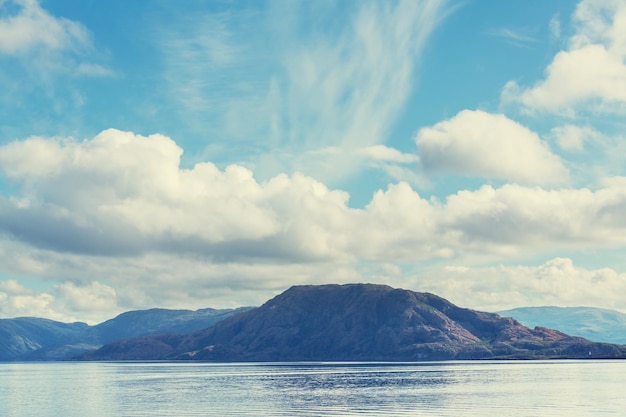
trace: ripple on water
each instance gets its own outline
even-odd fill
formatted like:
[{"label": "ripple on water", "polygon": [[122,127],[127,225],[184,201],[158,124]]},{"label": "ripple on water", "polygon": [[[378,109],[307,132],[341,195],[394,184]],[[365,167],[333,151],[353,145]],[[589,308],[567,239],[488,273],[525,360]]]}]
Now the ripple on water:
[{"label": "ripple on water", "polygon": [[476,416],[484,417],[521,416],[626,416],[626,397],[622,395],[626,371],[626,361],[535,361],[529,362],[461,362],[402,364],[333,363],[259,364],[133,363],[38,363],[0,364],[0,415],[8,417],[41,415],[86,416],[279,416]]}]

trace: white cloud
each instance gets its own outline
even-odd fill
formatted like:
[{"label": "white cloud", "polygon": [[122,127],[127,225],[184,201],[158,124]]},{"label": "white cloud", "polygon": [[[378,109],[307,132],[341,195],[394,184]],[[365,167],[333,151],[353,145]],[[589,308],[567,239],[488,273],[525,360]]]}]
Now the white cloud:
[{"label": "white cloud", "polygon": [[64,299],[67,305],[69,310],[80,312],[84,315],[90,315],[94,313],[101,314],[105,313],[110,315],[112,311],[119,311],[117,300],[116,291],[112,287],[102,284],[97,281],[94,281],[87,285],[78,286],[70,282],[64,282],[56,287],[56,292],[60,298]]},{"label": "white cloud", "polygon": [[460,233],[459,240],[466,249],[480,250],[511,255],[522,251],[529,253],[548,248],[554,244],[564,247],[575,246],[586,240],[600,242],[612,235],[612,231],[593,225],[594,221],[599,221],[598,211],[602,209],[604,202],[602,197],[611,198],[615,191],[619,196],[620,190],[603,190],[596,193],[586,189],[564,189],[555,191],[512,185],[506,185],[497,189],[485,185],[476,191],[461,191],[447,198],[445,222],[447,227]]},{"label": "white cloud", "polygon": [[410,153],[404,153],[394,148],[383,145],[375,145],[360,149],[358,152],[351,152],[352,158],[363,157],[369,166],[384,173],[388,178],[397,182],[405,182],[421,188],[427,188],[429,184],[428,180],[416,170],[419,159],[417,155]]},{"label": "white cloud", "polygon": [[[0,226],[4,232],[28,244],[55,251],[91,254],[132,256],[152,252],[193,253],[215,260],[256,259],[310,260],[397,257],[408,260],[451,256],[458,251],[486,249],[499,253],[524,251],[544,244],[568,247],[584,241],[602,242],[612,245],[625,243],[619,232],[626,221],[617,208],[624,200],[624,182],[614,179],[601,185],[598,190],[566,188],[554,190],[510,184],[497,188],[486,186],[474,191],[467,190],[448,196],[444,202],[423,198],[405,182],[378,191],[365,209],[352,209],[347,206],[349,195],[301,174],[276,176],[265,182],[257,182],[250,170],[233,164],[222,171],[209,162],[200,163],[189,169],[180,169],[181,149],[171,139],[161,135],[142,136],[110,129],[89,140],[81,142],[65,139],[32,138],[0,147],[0,167],[5,176],[21,187],[21,193],[0,201]],[[451,132],[472,130],[464,124],[448,123],[441,127],[417,136],[431,140],[458,140]],[[515,124],[528,141],[518,152],[527,154],[544,150],[537,137]],[[466,144],[461,143],[458,157],[479,159]],[[516,152],[505,150],[495,159],[505,160]],[[498,122],[510,127],[511,121],[495,116]],[[23,260],[34,271],[38,264],[32,260]],[[447,154],[458,151],[448,145]]]},{"label": "white cloud", "polygon": [[589,45],[582,48],[557,54],[547,70],[546,80],[542,81],[531,89],[520,90],[515,82],[508,82],[503,92],[503,98],[512,97],[520,102],[529,109],[548,111],[572,115],[573,109],[580,104],[592,105],[596,110],[609,111],[614,111],[616,107],[607,107],[607,103],[616,103],[622,106],[626,99],[626,66],[623,62],[623,57],[612,54],[603,45]]},{"label": "white cloud", "polygon": [[601,139],[603,135],[592,127],[588,126],[565,125],[552,128],[549,134],[562,150],[567,151],[573,151],[578,152],[583,151],[585,147],[585,143],[595,142]]},{"label": "white cloud", "polygon": [[65,282],[52,288],[50,292],[32,290],[23,286],[15,280],[0,281],[0,317],[43,317],[65,322],[84,321],[94,324],[102,321],[122,311],[116,302],[115,290],[96,281],[84,286],[77,286],[70,282]]},{"label": "white cloud", "polygon": [[452,242],[448,232],[439,228],[442,212],[441,207],[437,204],[424,199],[406,183],[401,183],[394,185],[390,185],[386,191],[378,190],[363,212],[358,213],[356,228],[351,232],[353,236],[351,252],[356,254],[365,259],[375,259],[381,261],[412,261],[453,256],[454,250],[449,246]]},{"label": "white cloud", "polygon": [[[0,3],[0,53],[15,55],[32,52],[33,50],[41,48],[45,50],[74,50],[84,48],[91,44],[88,32],[82,24],[67,19],[54,17],[41,8],[37,0],[9,0]],[[20,11],[16,14],[8,14],[10,7],[17,7]]]},{"label": "white cloud", "polygon": [[[31,298],[45,300],[45,311],[19,294],[22,298],[18,300],[0,285],[0,317],[31,315],[65,321],[81,320],[92,323],[106,320],[123,311],[152,308],[156,307],[194,309],[210,307],[217,308],[231,308],[246,305],[259,305],[292,285],[315,283],[343,283],[364,281],[363,277],[348,263],[337,260],[329,262],[285,262],[281,260],[263,259],[221,263],[199,256],[152,252],[144,255],[113,257],[66,253],[40,249],[14,242],[0,241],[0,258],[3,270],[11,267],[13,273],[20,274],[4,248],[10,245],[11,255],[34,259],[44,266],[40,272],[28,274],[41,282],[55,282],[58,277],[70,280],[53,286],[47,291],[24,289]],[[16,308],[16,302],[20,300],[22,307]]]},{"label": "white cloud", "polygon": [[[38,0],[7,0],[0,2],[0,54],[20,63],[19,73],[11,72],[10,80],[12,84],[26,76],[29,84],[45,88],[48,94],[52,94],[51,83],[57,75],[92,77],[111,77],[115,73],[103,65],[96,62],[99,58],[90,32],[82,23],[62,17],[54,16],[42,8]],[[22,87],[13,94],[22,94],[30,88]]]},{"label": "white cloud", "polygon": [[23,317],[28,316],[64,319],[64,315],[57,312],[51,305],[54,301],[54,296],[46,293],[38,293],[23,286],[13,279],[6,281],[0,281],[0,316],[5,317]]},{"label": "white cloud", "polygon": [[626,107],[626,65],[624,61],[626,54],[626,4],[620,1],[606,0],[583,0],[577,7],[573,19],[577,29],[575,35],[571,37],[569,49],[559,52],[546,70],[545,78],[529,88],[520,87],[514,80],[507,83],[502,92],[503,102],[518,102],[528,111],[546,111],[571,116],[581,109],[588,109],[598,112],[623,112]]},{"label": "white cloud", "polygon": [[[182,250],[195,250],[221,257],[237,256],[240,250],[244,257],[249,250],[282,256],[282,252],[307,256],[329,256],[337,250],[325,240],[341,239],[327,227],[341,221],[348,196],[342,192],[329,190],[321,183],[300,175],[276,177],[264,184],[257,183],[248,169],[233,164],[222,171],[210,163],[200,163],[189,169],[179,169],[181,150],[171,139],[160,135],[145,137],[111,129],[103,132],[90,141],[79,142],[70,140],[33,138],[0,147],[0,160],[4,174],[23,185],[22,198],[0,201],[0,210],[3,214],[2,228],[20,239],[48,248],[89,253],[132,253],[155,249]],[[306,216],[301,214],[301,206],[309,209]],[[280,235],[281,241],[273,242]]]},{"label": "white cloud", "polygon": [[595,43],[602,43],[608,45],[611,49],[616,49],[618,53],[625,53],[626,42],[626,34],[624,25],[626,16],[626,5],[619,0],[583,0],[577,6],[573,16],[573,23],[578,28],[571,40],[572,47],[575,48]]},{"label": "white cloud", "polygon": [[403,153],[393,148],[388,147],[384,145],[375,145],[361,149],[359,153],[373,160],[378,161],[383,161],[399,163],[408,163],[415,162],[419,159],[416,155]]},{"label": "white cloud", "polygon": [[415,276],[414,280],[430,290],[459,304],[486,311],[494,311],[524,306],[591,306],[626,311],[626,304],[622,296],[626,291],[626,275],[609,268],[595,269],[588,269],[576,266],[570,258],[555,258],[537,266],[458,267],[449,267],[437,272],[431,272],[429,279]]},{"label": "white cloud", "polygon": [[365,210],[356,230],[351,252],[364,259],[393,260],[400,262],[412,262],[425,259],[465,258],[476,259],[514,259],[518,257],[536,256],[544,251],[581,250],[590,247],[622,247],[626,242],[621,232],[626,226],[626,216],[618,208],[626,203],[626,181],[614,178],[597,190],[579,189],[546,190],[538,187],[508,185],[498,188],[484,186],[475,191],[461,191],[448,197],[444,202],[423,199],[406,184],[391,185],[386,192],[379,191]]},{"label": "white cloud", "polygon": [[[193,258],[189,259],[166,255],[152,255],[123,262],[115,258],[91,259],[71,255],[63,257],[79,263],[72,266],[55,261],[55,274],[66,268],[64,272],[70,275],[86,275],[113,274],[113,283],[106,285],[88,282],[78,285],[67,282],[57,285],[47,292],[30,290],[12,280],[0,282],[0,317],[30,316],[45,317],[67,322],[79,320],[97,324],[123,311],[156,307],[197,309],[206,307],[229,308],[245,305],[258,305],[292,285],[316,283],[341,283],[369,281],[420,291],[432,292],[446,298],[460,306],[489,311],[525,306],[557,305],[562,306],[593,306],[626,311],[623,295],[626,288],[626,275],[611,268],[589,269],[578,266],[569,258],[556,258],[535,266],[519,265],[504,265],[483,267],[448,264],[417,274],[403,273],[396,263],[382,262],[373,264],[360,273],[354,265],[330,263],[322,264],[275,264],[269,263],[212,265]],[[80,272],[75,269],[78,265],[85,268]]]},{"label": "white cloud", "polygon": [[481,111],[464,110],[451,119],[440,122],[431,127],[421,128],[416,137],[421,162],[426,171],[437,173],[450,173],[515,181],[538,184],[557,184],[565,182],[568,178],[568,172],[556,155],[552,153],[546,143],[540,139],[538,135],[527,128],[501,114],[492,114]]},{"label": "white cloud", "polygon": [[[2,146],[2,151],[0,154],[0,160],[3,172],[7,177],[23,181],[35,177],[43,177],[55,173],[63,167],[64,158],[61,147],[67,140],[50,138],[36,137],[32,137],[24,141],[16,141]],[[19,160],[19,164],[14,162]]]},{"label": "white cloud", "polygon": [[12,196],[0,198],[0,264],[5,275],[28,276],[59,284],[46,293],[0,289],[5,314],[45,314],[49,317],[103,318],[104,311],[137,309],[158,306],[174,308],[220,307],[259,303],[295,283],[352,282],[370,279],[359,269],[364,262],[379,280],[404,287],[399,269],[390,267],[430,261],[441,262],[489,260],[512,260],[539,256],[546,251],[583,251],[589,248],[623,248],[626,244],[626,178],[607,178],[594,189],[580,188],[547,189],[512,184],[457,192],[442,200],[423,197],[403,181],[376,192],[370,203],[361,210],[347,207],[349,195],[303,175],[280,175],[259,183],[248,169],[234,165],[222,170],[205,161],[187,170],[180,167],[181,148],[164,135],[143,136],[109,129],[89,140],[32,138],[0,146],[0,171],[19,191]]},{"label": "white cloud", "polygon": [[375,167],[381,170],[390,178],[397,182],[405,182],[421,189],[426,189],[432,186],[431,184],[425,176],[418,172],[415,167],[405,167],[397,164],[389,163],[379,163],[374,165]]}]

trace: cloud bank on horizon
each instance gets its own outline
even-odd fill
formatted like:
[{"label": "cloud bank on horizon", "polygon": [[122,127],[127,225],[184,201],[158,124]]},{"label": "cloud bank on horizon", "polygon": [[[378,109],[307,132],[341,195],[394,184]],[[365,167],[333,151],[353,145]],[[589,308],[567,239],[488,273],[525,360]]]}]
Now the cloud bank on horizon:
[{"label": "cloud bank on horizon", "polygon": [[523,2],[455,1],[341,2],[197,2],[188,4],[107,2],[101,3],[1,0],[0,6],[0,138],[0,317],[31,316],[98,322],[126,310],[156,307],[177,308],[255,306],[293,284],[367,281],[435,293],[463,306],[489,310],[535,305],[588,305],[626,311],[626,172],[626,144],[623,117],[626,112],[626,3],[610,0],[554,1],[529,10]]}]

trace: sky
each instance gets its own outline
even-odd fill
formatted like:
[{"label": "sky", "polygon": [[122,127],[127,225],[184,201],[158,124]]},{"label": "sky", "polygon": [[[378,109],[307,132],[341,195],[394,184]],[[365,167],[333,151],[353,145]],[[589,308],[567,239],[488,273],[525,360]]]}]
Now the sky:
[{"label": "sky", "polygon": [[368,282],[437,294],[460,306],[489,311],[525,306],[593,306],[626,312],[626,55],[626,2],[619,0],[561,0],[259,1],[131,2],[120,0],[0,0],[0,318],[34,316],[63,321],[101,322],[124,311],[151,308],[227,308],[258,305],[293,285]]}]

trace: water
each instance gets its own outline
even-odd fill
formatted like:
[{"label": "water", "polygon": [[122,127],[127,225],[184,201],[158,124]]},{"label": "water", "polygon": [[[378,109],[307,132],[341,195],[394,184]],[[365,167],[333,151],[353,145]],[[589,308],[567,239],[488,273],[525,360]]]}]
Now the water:
[{"label": "water", "polygon": [[327,363],[251,364],[143,363],[0,363],[0,416],[61,416],[65,417],[108,416],[476,416],[484,417],[525,416],[626,416],[626,361],[571,361],[481,362],[477,361],[409,364]]}]

